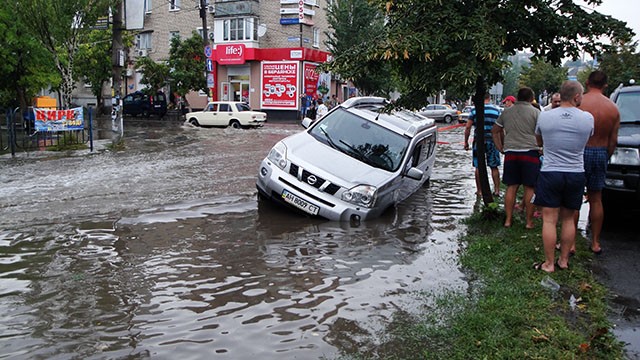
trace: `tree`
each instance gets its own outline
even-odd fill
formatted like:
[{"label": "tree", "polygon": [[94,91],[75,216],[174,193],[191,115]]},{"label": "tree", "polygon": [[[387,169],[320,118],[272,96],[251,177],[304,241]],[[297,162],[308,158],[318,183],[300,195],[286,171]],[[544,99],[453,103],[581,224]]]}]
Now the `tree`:
[{"label": "tree", "polygon": [[[386,96],[397,87],[389,64],[377,61],[373,56],[372,49],[383,35],[384,15],[370,4],[368,0],[335,0],[327,9],[328,22],[333,31],[326,33],[327,39],[326,44],[335,58],[331,66],[331,71],[340,75],[341,78],[350,80],[357,88],[365,94]],[[319,70],[323,70],[324,66],[320,66]]]},{"label": "tree", "polygon": [[542,59],[534,59],[531,65],[523,68],[521,73],[519,86],[527,86],[534,90],[536,95],[542,94],[545,90],[549,94],[559,91],[561,85],[567,78],[567,69],[563,67],[554,65]]},{"label": "tree", "polygon": [[14,15],[29,26],[30,31],[50,54],[61,79],[60,90],[62,92],[61,105],[66,108],[70,106],[72,99],[72,92],[75,86],[75,82],[73,74],[75,58],[82,34],[90,31],[90,26],[94,25],[99,17],[108,15],[109,0],[24,0],[19,2],[20,9]]},{"label": "tree", "polygon": [[186,95],[189,91],[207,90],[207,86],[206,79],[204,75],[205,67],[205,59],[203,53],[202,38],[197,32],[193,32],[191,37],[182,41],[177,36],[171,39],[170,57],[168,63],[170,70],[170,78],[169,82],[172,90],[182,96]]},{"label": "tree", "polygon": [[[602,42],[601,37],[629,40],[633,33],[623,22],[597,12],[589,12],[569,0],[466,0],[444,1],[410,0],[370,0],[385,15],[384,34],[373,36],[366,43],[367,49],[358,48],[368,62],[389,64],[402,81],[404,92],[396,104],[415,109],[425,97],[441,89],[454,87],[474,92],[473,100],[478,114],[476,130],[484,128],[484,94],[490,86],[503,79],[504,70],[508,65],[507,56],[515,54],[519,50],[527,49],[536,57],[544,58],[553,64],[559,64],[564,57],[577,57],[583,51],[590,53],[601,53],[611,46]],[[477,145],[481,188],[485,205],[493,202],[486,171],[484,152],[484,142],[478,141]],[[336,56],[334,67],[343,69],[356,66],[341,56]],[[588,4],[599,4],[601,0],[588,0]]]},{"label": "tree", "polygon": [[608,95],[620,84],[629,85],[629,81],[633,78],[636,82],[640,81],[640,54],[633,51],[638,47],[636,42],[629,44],[622,44],[618,45],[616,51],[604,53],[599,59],[598,69],[608,75],[609,81],[609,87],[605,90]]},{"label": "tree", "polygon": [[18,105],[24,113],[34,97],[41,89],[59,84],[60,78],[50,66],[51,62],[51,57],[29,33],[29,24],[22,21],[14,15],[18,12],[18,4],[14,2],[8,2],[0,8],[0,38],[3,39],[3,44],[0,48],[0,58],[4,60],[0,61],[0,77],[4,81],[0,81],[0,105],[13,107]]},{"label": "tree", "polygon": [[136,62],[136,68],[141,69],[142,76],[140,83],[146,86],[145,92],[149,94],[154,94],[167,84],[168,82],[170,70],[168,65],[164,62],[159,62],[157,63],[148,57],[141,57]]},{"label": "tree", "polygon": [[91,84],[91,91],[97,100],[97,109],[100,114],[103,107],[103,87],[106,82],[109,81],[112,75],[112,68],[110,52],[112,34],[110,30],[95,30],[86,34],[81,40],[81,44],[78,45],[78,49],[76,57],[74,77],[77,80],[82,80]]}]

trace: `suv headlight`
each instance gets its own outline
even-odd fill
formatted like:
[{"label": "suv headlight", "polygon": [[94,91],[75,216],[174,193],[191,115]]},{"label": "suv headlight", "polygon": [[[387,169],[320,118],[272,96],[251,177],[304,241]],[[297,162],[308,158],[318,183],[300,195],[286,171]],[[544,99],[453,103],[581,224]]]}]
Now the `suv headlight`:
[{"label": "suv headlight", "polygon": [[375,202],[377,194],[377,188],[373,186],[367,185],[359,185],[349,190],[344,192],[341,196],[342,200],[356,205],[364,206],[369,208],[373,206]]},{"label": "suv headlight", "polygon": [[616,148],[610,159],[611,164],[619,165],[640,166],[640,154],[638,149],[632,148]]},{"label": "suv headlight", "polygon": [[281,169],[284,170],[287,164],[286,150],[287,151],[286,147],[283,142],[278,142],[270,151],[267,157],[268,161],[269,160]]}]

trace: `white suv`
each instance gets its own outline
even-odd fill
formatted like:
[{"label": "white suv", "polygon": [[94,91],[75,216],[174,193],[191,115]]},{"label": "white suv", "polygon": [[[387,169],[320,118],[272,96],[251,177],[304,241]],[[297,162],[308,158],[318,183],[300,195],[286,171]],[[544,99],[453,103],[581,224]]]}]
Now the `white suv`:
[{"label": "white suv", "polygon": [[412,194],[430,178],[435,159],[437,134],[434,120],[426,118],[414,112],[403,110],[387,112],[388,101],[382,98],[371,97],[351,98],[335,108],[314,124],[309,118],[302,121],[307,130],[283,139],[274,146],[261,164],[256,185],[260,195],[299,211],[331,220],[356,222],[381,215],[385,210]]}]

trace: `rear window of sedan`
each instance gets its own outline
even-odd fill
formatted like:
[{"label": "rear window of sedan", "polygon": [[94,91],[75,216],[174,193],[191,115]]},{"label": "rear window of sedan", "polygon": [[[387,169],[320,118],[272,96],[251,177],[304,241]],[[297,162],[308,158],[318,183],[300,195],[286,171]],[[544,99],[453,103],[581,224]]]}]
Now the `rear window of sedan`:
[{"label": "rear window of sedan", "polygon": [[247,111],[251,111],[251,109],[248,104],[244,103],[238,103],[237,102],[236,107],[239,112]]}]

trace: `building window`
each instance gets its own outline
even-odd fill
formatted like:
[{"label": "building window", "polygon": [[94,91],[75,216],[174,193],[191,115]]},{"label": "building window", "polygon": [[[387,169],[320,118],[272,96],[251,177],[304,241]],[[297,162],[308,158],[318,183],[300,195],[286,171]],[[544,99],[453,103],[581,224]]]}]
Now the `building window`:
[{"label": "building window", "polygon": [[150,32],[144,32],[146,33],[141,33],[136,36],[136,48],[140,50],[143,49],[151,49],[152,47],[152,33]]},{"label": "building window", "polygon": [[180,10],[180,0],[170,0],[170,10],[173,11]]},{"label": "building window", "polygon": [[234,19],[230,19],[224,20],[223,25],[223,41],[253,41],[257,40],[257,29],[256,22],[254,18],[238,18]]},{"label": "building window", "polygon": [[169,34],[169,45],[171,45],[171,42],[173,38],[177,38],[179,41],[180,37],[180,31],[170,31]]},{"label": "building window", "polygon": [[318,28],[313,28],[313,47],[314,47],[318,48],[320,45],[320,29]]},{"label": "building window", "polygon": [[152,0],[144,0],[144,9],[145,13],[151,13],[152,11]]}]

